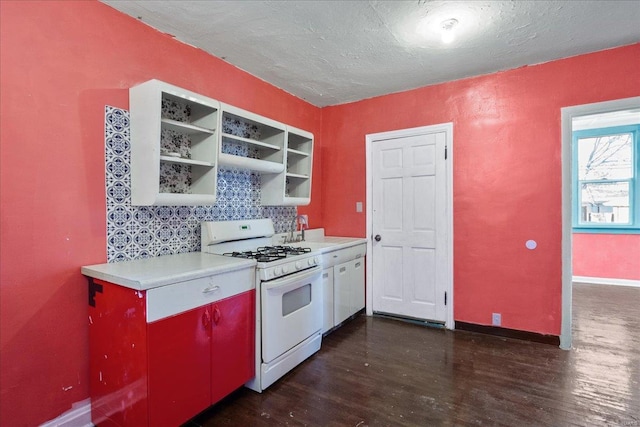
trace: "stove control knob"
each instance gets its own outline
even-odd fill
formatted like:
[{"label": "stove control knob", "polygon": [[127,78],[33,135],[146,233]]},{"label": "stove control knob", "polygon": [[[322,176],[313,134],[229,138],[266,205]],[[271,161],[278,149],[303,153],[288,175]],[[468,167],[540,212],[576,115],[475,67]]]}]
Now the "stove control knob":
[{"label": "stove control knob", "polygon": [[282,272],[285,274],[287,274],[289,271],[289,267],[288,265],[284,265],[282,268]]},{"label": "stove control knob", "polygon": [[314,259],[313,259],[315,264],[320,264],[320,259],[318,257],[314,257]]},{"label": "stove control knob", "polygon": [[295,264],[296,269],[299,270],[303,267],[302,264],[303,263],[299,261],[298,260]]},{"label": "stove control knob", "polygon": [[275,267],[274,270],[275,275],[278,276],[281,274],[281,268],[279,267]]},{"label": "stove control knob", "polygon": [[314,258],[309,258],[308,263],[309,266],[312,266],[316,264],[316,262]]}]

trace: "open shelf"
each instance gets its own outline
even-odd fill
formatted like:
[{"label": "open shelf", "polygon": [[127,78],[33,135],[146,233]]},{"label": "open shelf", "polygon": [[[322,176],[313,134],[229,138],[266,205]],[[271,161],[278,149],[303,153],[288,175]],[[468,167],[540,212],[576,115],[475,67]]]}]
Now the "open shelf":
[{"label": "open shelf", "polygon": [[284,171],[284,165],[281,163],[277,163],[269,161],[247,157],[246,157],[222,153],[219,156],[219,160],[220,164],[225,166],[253,170],[253,171],[271,174],[277,174]]},{"label": "open shelf", "polygon": [[272,176],[262,177],[262,189],[261,196],[263,205],[306,205],[310,203],[311,193],[312,162],[313,152],[313,134],[305,131],[288,126],[284,161],[286,166],[284,173]]},{"label": "open shelf", "polygon": [[[132,205],[209,205],[215,203],[217,179],[218,130],[220,126],[220,105],[218,101],[157,80],[151,80],[130,89],[131,129],[132,151]],[[179,153],[181,157],[164,155],[164,152]]]},{"label": "open shelf", "polygon": [[305,205],[310,203],[313,159],[313,134],[189,91],[157,80],[151,80],[130,89],[131,133],[132,148],[131,163],[132,205],[210,205],[215,204],[218,167],[227,167],[245,169],[261,173],[261,196],[263,205]]},{"label": "open shelf", "polygon": [[219,165],[247,169],[257,172],[273,174],[284,172],[284,151],[286,128],[284,124],[272,120],[241,109],[221,103],[222,117],[221,121],[222,131],[220,135],[219,154]]},{"label": "open shelf", "polygon": [[277,151],[282,149],[281,147],[271,144],[252,139],[242,137],[226,133],[222,133],[222,138],[226,138],[240,142],[244,142],[251,145],[258,147],[266,148],[272,150]]},{"label": "open shelf", "polygon": [[310,186],[311,182],[308,176],[301,176],[297,175],[287,174],[286,184],[285,191],[285,197],[289,198],[300,199],[305,199],[310,198]]}]

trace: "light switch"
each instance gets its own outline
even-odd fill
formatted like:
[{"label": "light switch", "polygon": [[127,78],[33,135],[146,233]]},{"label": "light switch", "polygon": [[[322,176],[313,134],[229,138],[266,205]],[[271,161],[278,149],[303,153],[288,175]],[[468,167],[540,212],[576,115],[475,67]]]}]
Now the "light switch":
[{"label": "light switch", "polygon": [[363,210],[363,206],[362,202],[356,202],[356,212],[362,212]]}]

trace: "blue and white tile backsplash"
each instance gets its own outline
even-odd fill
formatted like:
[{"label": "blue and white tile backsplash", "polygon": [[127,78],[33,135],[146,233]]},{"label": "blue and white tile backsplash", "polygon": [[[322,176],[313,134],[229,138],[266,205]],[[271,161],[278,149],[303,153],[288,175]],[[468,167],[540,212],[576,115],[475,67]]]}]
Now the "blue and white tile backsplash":
[{"label": "blue and white tile backsplash", "polygon": [[[296,207],[260,206],[260,175],[249,171],[233,168],[218,168],[217,202],[210,206],[131,206],[130,124],[128,111],[106,106],[105,111],[106,206],[107,210],[107,262],[114,262],[152,257],[200,250],[200,222],[205,221],[216,221],[269,218],[273,220],[276,233],[286,232],[297,212]],[[176,193],[182,187],[186,193],[190,178],[187,171],[172,171],[163,181],[162,185]],[[187,154],[190,148],[187,142],[181,140],[181,136],[164,130],[160,147]],[[224,132],[255,139],[257,129],[240,122],[230,121],[223,123]],[[224,144],[223,151],[250,157],[256,154],[244,144]],[[179,105],[163,105],[163,114],[170,116],[188,115],[189,111]]]}]

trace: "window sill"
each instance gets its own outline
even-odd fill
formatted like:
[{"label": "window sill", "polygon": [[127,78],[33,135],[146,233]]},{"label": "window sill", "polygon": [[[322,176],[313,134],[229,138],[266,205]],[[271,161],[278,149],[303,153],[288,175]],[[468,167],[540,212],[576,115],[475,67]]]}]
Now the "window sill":
[{"label": "window sill", "polygon": [[573,233],[582,234],[640,234],[640,229],[636,228],[617,228],[595,227],[573,227]]}]

